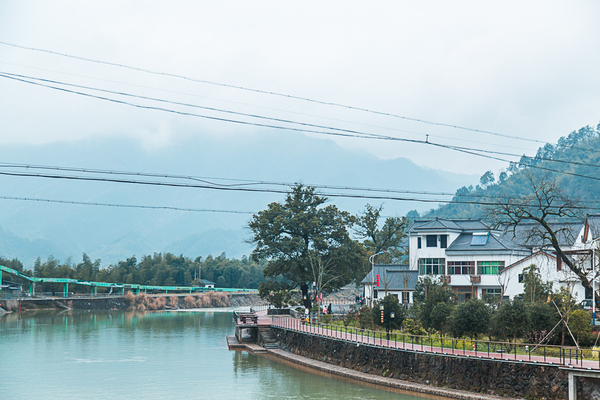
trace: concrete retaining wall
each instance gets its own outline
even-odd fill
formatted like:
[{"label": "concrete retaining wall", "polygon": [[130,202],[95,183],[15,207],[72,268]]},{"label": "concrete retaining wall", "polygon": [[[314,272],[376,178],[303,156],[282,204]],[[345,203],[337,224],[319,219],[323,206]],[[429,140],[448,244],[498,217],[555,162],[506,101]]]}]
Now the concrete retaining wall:
[{"label": "concrete retaining wall", "polygon": [[[272,328],[281,348],[302,356],[370,374],[400,379],[406,381],[474,392],[517,397],[556,399],[569,399],[567,371],[554,366],[543,366],[523,363],[501,362],[488,360],[470,359],[387,349],[355,344],[327,338],[287,331],[277,328]],[[578,393],[579,398],[587,397],[582,393]]]}]

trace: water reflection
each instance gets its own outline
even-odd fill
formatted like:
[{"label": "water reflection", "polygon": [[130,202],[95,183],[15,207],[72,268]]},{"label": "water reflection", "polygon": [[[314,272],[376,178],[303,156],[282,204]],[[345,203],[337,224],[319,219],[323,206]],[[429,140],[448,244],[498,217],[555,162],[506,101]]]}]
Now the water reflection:
[{"label": "water reflection", "polygon": [[282,398],[295,399],[381,399],[413,398],[353,384],[306,372],[257,355],[227,350],[225,336],[234,333],[231,312],[87,312],[75,311],[41,312],[6,314],[0,320],[0,354],[4,355],[0,367],[0,393],[18,393],[21,398],[138,398],[153,399],[176,398],[207,399],[240,399],[240,392],[247,399]]}]

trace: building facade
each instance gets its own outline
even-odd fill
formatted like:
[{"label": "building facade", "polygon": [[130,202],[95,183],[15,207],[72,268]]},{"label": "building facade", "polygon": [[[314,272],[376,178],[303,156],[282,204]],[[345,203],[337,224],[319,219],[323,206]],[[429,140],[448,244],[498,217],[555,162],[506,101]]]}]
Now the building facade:
[{"label": "building facade", "polygon": [[[537,266],[543,281],[552,282],[553,291],[562,286],[568,287],[578,300],[591,298],[592,294],[586,292],[577,276],[549,250],[547,244],[533,238],[527,234],[529,227],[525,223],[516,231],[506,231],[495,229],[480,220],[451,220],[438,218],[434,220],[416,220],[408,230],[409,250],[409,265],[405,268],[416,273],[417,279],[427,276],[435,277],[447,283],[455,293],[458,301],[462,302],[472,298],[479,298],[489,301],[519,297],[525,292],[522,280],[524,269],[533,264]],[[595,266],[592,260],[596,258],[594,253],[600,239],[600,216],[592,215],[581,221],[560,224],[560,244],[562,249],[567,251],[570,258],[582,266],[591,279],[595,274]],[[373,286],[373,271],[363,281],[366,299],[380,290]]]}]

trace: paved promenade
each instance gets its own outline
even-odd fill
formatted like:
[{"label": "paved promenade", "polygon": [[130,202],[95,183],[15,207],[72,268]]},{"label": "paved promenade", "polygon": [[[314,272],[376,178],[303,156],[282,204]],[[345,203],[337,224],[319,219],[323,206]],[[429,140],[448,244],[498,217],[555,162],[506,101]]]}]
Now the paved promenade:
[{"label": "paved promenade", "polygon": [[401,341],[395,341],[393,334],[390,340],[386,340],[384,332],[380,338],[362,334],[360,330],[351,330],[341,331],[329,329],[323,326],[307,325],[302,324],[301,320],[293,318],[273,318],[271,322],[272,326],[303,333],[363,344],[386,348],[407,350],[415,352],[469,358],[493,360],[500,362],[514,362],[565,366],[571,368],[590,370],[600,370],[600,364],[598,360],[582,360],[576,354],[566,351],[565,358],[546,356],[542,354],[521,354],[481,351],[475,348],[464,348],[440,347],[419,343],[405,343]]}]

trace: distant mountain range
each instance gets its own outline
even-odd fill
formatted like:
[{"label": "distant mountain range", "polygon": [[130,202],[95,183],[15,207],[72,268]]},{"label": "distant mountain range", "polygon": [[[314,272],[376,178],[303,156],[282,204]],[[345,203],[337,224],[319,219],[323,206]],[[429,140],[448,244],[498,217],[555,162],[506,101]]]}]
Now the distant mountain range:
[{"label": "distant mountain range", "polygon": [[[275,134],[257,134],[245,138],[233,140],[206,135],[198,135],[159,149],[148,150],[132,139],[113,138],[41,145],[0,145],[0,162],[190,175],[196,176],[354,186],[418,190],[455,191],[457,187],[477,183],[478,177],[422,168],[406,159],[382,160],[368,154],[348,151],[330,141],[302,136],[283,136]],[[27,269],[38,256],[44,259],[51,255],[63,261],[69,257],[78,263],[84,251],[92,259],[101,258],[103,266],[128,257],[167,251],[191,257],[225,254],[237,258],[250,253],[252,246],[244,241],[251,236],[246,226],[252,214],[233,214],[213,212],[190,212],[60,204],[2,199],[0,210],[0,256],[21,259]],[[20,177],[1,175],[0,180],[0,196],[36,198],[101,203],[145,205],[256,212],[266,208],[268,203],[285,199],[283,194],[146,186],[120,183],[71,181],[34,177]],[[387,201],[384,206],[384,215],[403,215],[412,209],[425,207],[417,203]],[[331,202],[355,215],[363,209],[368,200],[331,198]],[[35,174],[49,171],[27,170]],[[382,201],[369,201],[376,206]],[[1,172],[17,170],[1,168]]]}]

